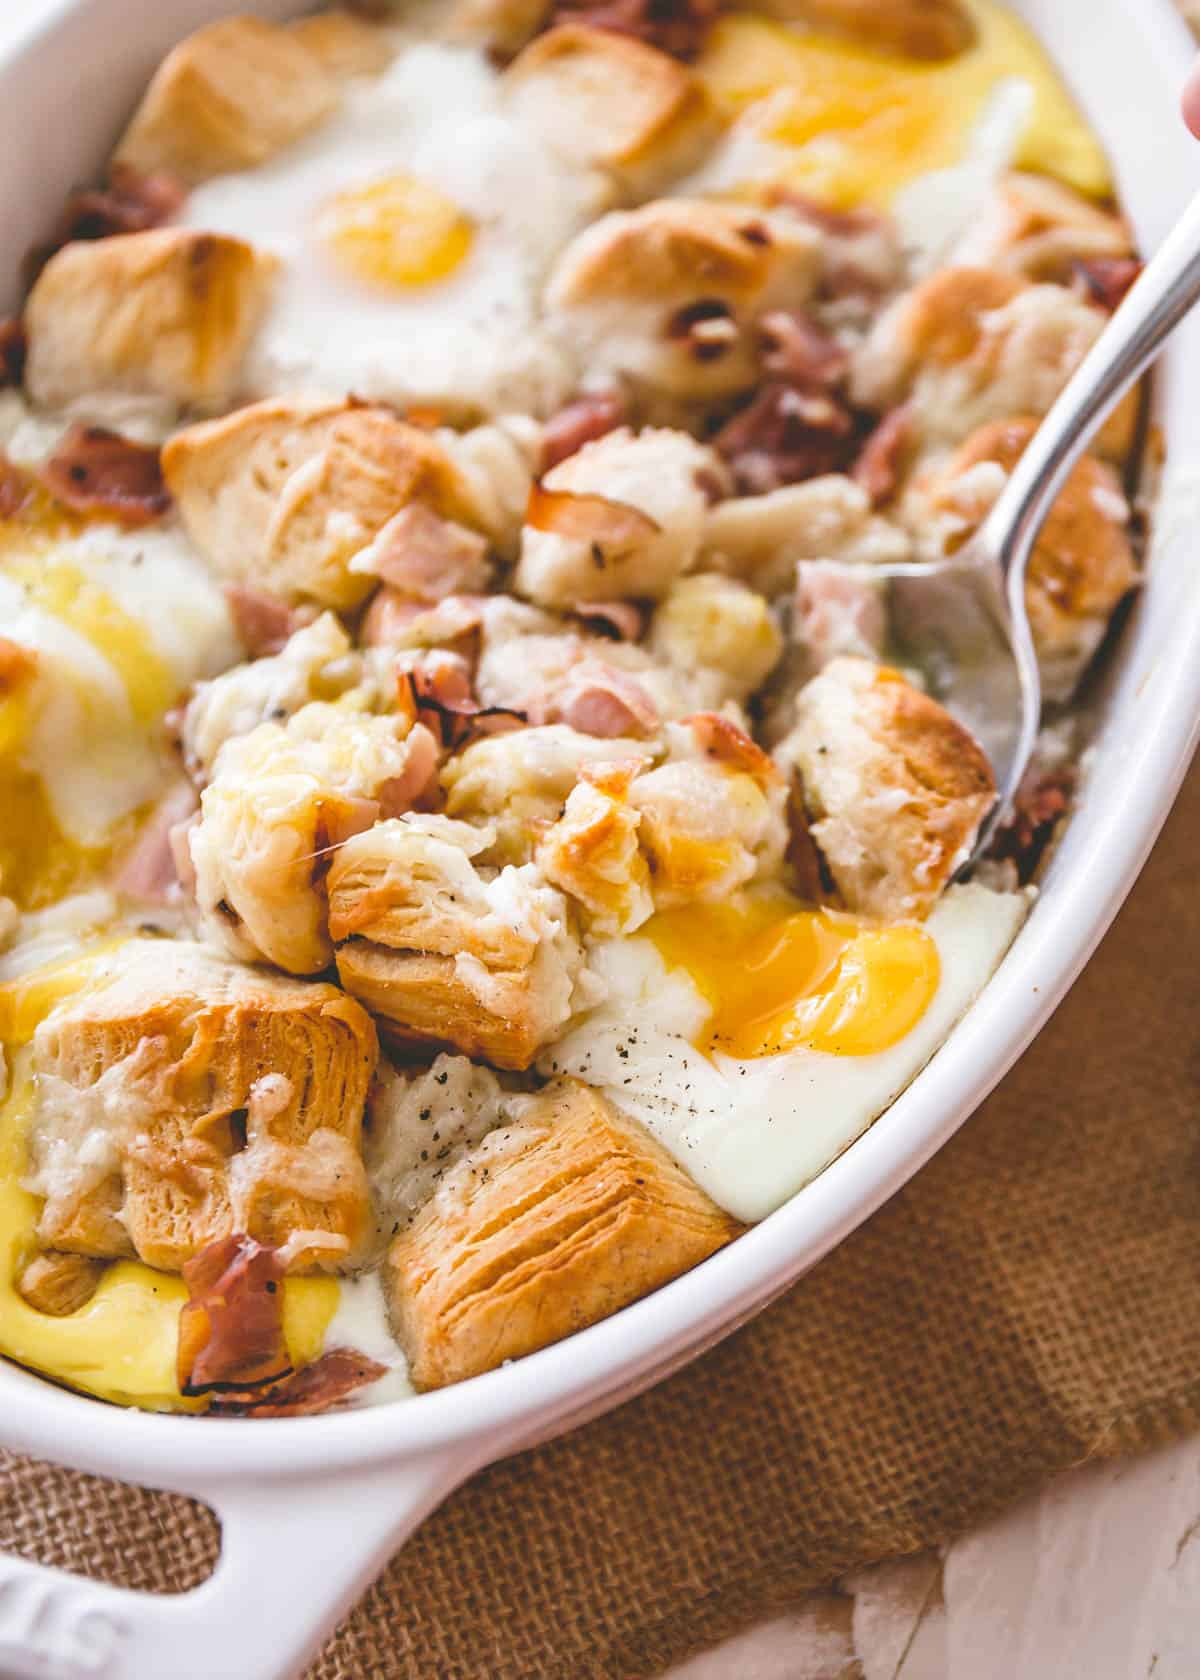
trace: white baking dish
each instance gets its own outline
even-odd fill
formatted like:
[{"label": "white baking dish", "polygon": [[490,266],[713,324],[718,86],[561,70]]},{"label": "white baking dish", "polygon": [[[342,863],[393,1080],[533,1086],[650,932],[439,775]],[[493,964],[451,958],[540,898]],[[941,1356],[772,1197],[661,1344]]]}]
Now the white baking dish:
[{"label": "white baking dish", "polygon": [[[9,1675],[159,1680],[273,1680],[293,1673],[391,1551],[448,1491],[480,1465],[571,1427],[657,1381],[758,1311],[867,1217],[949,1138],[1035,1035],[1087,959],[1138,872],[1168,810],[1196,740],[1200,694],[1200,473],[1189,479],[1188,463],[1200,460],[1200,401],[1185,371],[1200,364],[1200,319],[1185,326],[1172,348],[1158,394],[1172,465],[1146,590],[1124,634],[1108,685],[1103,729],[1087,794],[1028,925],[995,980],[947,1045],[883,1119],[794,1201],[696,1271],[571,1341],[453,1389],[375,1409],[316,1419],[236,1422],[160,1417],[98,1405],[0,1361],[0,1442],[86,1470],[194,1495],[212,1505],[225,1525],[221,1560],[210,1582],[181,1598],[149,1597],[96,1585],[13,1559],[0,1558],[0,1670]],[[69,185],[93,174],[150,72],[171,43],[202,22],[245,7],[217,0],[28,0],[19,38],[0,60],[0,204],[4,205],[0,306],[15,304],[19,255],[42,233]],[[1200,148],[1187,138],[1175,111],[1190,44],[1168,0],[1016,0],[1063,65],[1116,160],[1123,196],[1144,247],[1154,248],[1200,178]],[[251,8],[275,16],[302,8],[270,0]]]}]

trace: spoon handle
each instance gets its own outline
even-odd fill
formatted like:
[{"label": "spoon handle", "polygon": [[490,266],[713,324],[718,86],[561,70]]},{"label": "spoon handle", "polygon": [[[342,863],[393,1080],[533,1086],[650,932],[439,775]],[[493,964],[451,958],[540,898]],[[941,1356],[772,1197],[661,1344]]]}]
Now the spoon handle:
[{"label": "spoon handle", "polygon": [[1200,298],[1200,195],[1196,196],[1127,296],[1038,429],[979,534],[980,547],[992,556],[1006,574],[1008,600],[1016,618],[1021,618],[1025,573],[1035,540],[1066,479],[1100,426],[1158,353],[1166,338]]}]

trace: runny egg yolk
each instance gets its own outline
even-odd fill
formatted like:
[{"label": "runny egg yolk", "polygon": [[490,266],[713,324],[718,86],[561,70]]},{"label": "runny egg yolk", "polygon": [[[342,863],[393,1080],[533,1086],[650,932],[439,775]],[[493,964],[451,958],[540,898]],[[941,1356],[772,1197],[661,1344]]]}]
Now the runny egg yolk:
[{"label": "runny egg yolk", "polygon": [[[84,522],[60,509],[43,493],[35,491],[17,517],[0,522],[0,575],[19,586],[25,602],[57,619],[85,640],[111,665],[125,692],[135,728],[148,732],[156,731],[179,686],[168,663],[158,652],[151,632],[76,564],[55,555],[54,544],[78,534]],[[6,817],[0,825],[0,891],[26,910],[44,907],[105,866],[114,850],[133,837],[136,816],[119,823],[103,846],[82,846],[67,838],[57,821],[42,778],[22,759],[35,719],[34,683],[28,680],[0,696],[0,806]],[[83,713],[100,730],[112,725],[96,711],[97,701],[82,681],[74,684]],[[54,680],[71,681],[70,674],[61,670]]]},{"label": "runny egg yolk", "polygon": [[[176,1378],[178,1316],[188,1294],[182,1279],[129,1259],[109,1265],[91,1299],[74,1313],[60,1317],[43,1314],[28,1304],[14,1287],[21,1267],[36,1250],[37,1198],[21,1187],[26,1168],[26,1138],[34,1092],[23,1048],[49,1010],[93,982],[98,963],[121,944],[120,936],[94,942],[83,957],[49,965],[0,986],[0,1043],[15,1060],[12,1089],[0,1108],[0,1353],[53,1377],[116,1403],[156,1410],[200,1411],[208,1401],[182,1396]],[[293,1364],[303,1365],[318,1357],[338,1301],[338,1283],[331,1277],[286,1278],[284,1285],[284,1335]]]},{"label": "runny egg yolk", "polygon": [[773,99],[763,136],[788,154],[781,175],[786,184],[836,208],[889,204],[899,189],[923,174],[960,163],[991,95],[1002,83],[1020,80],[1032,91],[1032,107],[1017,149],[1015,166],[1052,175],[1085,194],[1101,198],[1112,192],[1112,181],[1105,155],[1039,42],[1025,24],[996,0],[967,0],[978,32],[974,44],[959,56],[940,62],[919,61],[828,34],[737,13],[721,18],[697,66],[718,106],[732,116],[769,97]]},{"label": "runny egg yolk", "polygon": [[436,283],[454,271],[465,258],[475,237],[471,220],[450,200],[428,184],[406,174],[393,174],[363,186],[344,190],[326,202],[318,218],[318,235],[346,270],[361,282],[388,287],[416,287]]},{"label": "runny egg yolk", "polygon": [[914,1028],[934,998],[940,979],[940,963],[935,940],[918,924],[877,925],[836,911],[808,908],[778,893],[715,906],[690,906],[659,914],[643,929],[670,968],[683,968],[712,1007],[698,1046],[745,1061],[803,1048],[844,1056],[866,1056],[889,1049]]}]

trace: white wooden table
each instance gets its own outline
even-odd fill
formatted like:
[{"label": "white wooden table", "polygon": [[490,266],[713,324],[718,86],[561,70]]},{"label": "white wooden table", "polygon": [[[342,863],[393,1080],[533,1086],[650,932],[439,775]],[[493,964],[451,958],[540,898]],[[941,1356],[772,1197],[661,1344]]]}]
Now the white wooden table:
[{"label": "white wooden table", "polygon": [[675,1670],[669,1680],[1015,1680],[1196,1680],[1200,1673],[1200,1438],[1134,1460],[1088,1467],[1060,1476],[1037,1496],[951,1547],[944,1560],[931,1555],[862,1571],[832,1592]]}]

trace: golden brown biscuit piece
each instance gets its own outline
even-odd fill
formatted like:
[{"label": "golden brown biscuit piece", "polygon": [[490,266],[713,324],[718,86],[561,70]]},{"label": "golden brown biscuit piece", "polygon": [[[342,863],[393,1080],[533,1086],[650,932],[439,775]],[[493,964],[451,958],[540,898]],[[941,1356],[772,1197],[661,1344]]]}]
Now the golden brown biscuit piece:
[{"label": "golden brown biscuit piece", "polygon": [[361,1115],[378,1053],[374,1028],[363,1008],[330,985],[301,983],[221,960],[201,945],[165,939],[123,947],[107,981],[57,1009],[36,1032],[34,1047],[37,1098],[29,1135],[31,1186],[45,1197],[38,1236],[48,1247],[99,1258],[136,1255],[152,1265],[175,1272],[204,1245],[238,1230],[284,1252],[289,1270],[336,1269],[354,1260],[368,1234],[370,1211],[360,1147]]},{"label": "golden brown biscuit piece", "polygon": [[[1112,613],[1137,580],[1138,572],[1128,532],[1129,508],[1114,470],[1091,456],[1085,456],[1072,472],[1038,537],[1027,575],[1026,603],[1049,697],[1068,699],[1084,666],[1100,642]],[[1037,419],[1019,418],[986,426],[967,440],[933,488],[928,505],[955,520],[955,543],[966,539],[988,510],[1038,428]]]},{"label": "golden brown biscuit piece", "polygon": [[581,602],[660,597],[695,562],[710,501],[705,486],[725,482],[723,465],[714,452],[678,429],[648,428],[637,434],[622,427],[585,446],[550,470],[530,498],[513,589],[542,605],[569,607]]},{"label": "golden brown biscuit piece", "polygon": [[629,790],[638,767],[637,761],[596,766],[585,771],[567,798],[561,815],[537,848],[537,863],[548,881],[570,895],[584,908],[592,935],[613,936],[632,932],[650,917],[654,909],[648,865],[637,844],[641,814],[628,803]]},{"label": "golden brown biscuit piece", "polygon": [[715,504],[708,512],[700,565],[740,578],[765,595],[774,596],[788,589],[794,580],[797,563],[819,559],[876,566],[901,563],[911,558],[911,541],[898,525],[873,513],[867,492],[845,474],[829,474],[760,495],[729,498]]},{"label": "golden brown biscuit piece", "polygon": [[510,57],[520,51],[542,27],[551,8],[551,0],[456,0],[451,16],[451,32],[454,37],[483,45],[499,57]]},{"label": "golden brown biscuit piece", "polygon": [[755,0],[750,9],[790,22],[808,23],[837,30],[857,40],[913,58],[933,60],[951,59],[967,49],[976,39],[975,25],[961,0]]},{"label": "golden brown biscuit piece", "polygon": [[752,387],[760,376],[757,320],[771,308],[802,308],[814,292],[823,259],[822,235],[801,218],[782,210],[764,211],[734,204],[663,198],[634,211],[609,213],[576,237],[562,255],[548,283],[546,298],[552,316],[571,337],[586,365],[596,373],[628,378],[650,396],[682,403],[702,402]]},{"label": "golden brown biscuit piece", "polygon": [[350,563],[400,510],[416,500],[453,519],[467,494],[455,465],[428,431],[404,423],[389,409],[347,402],[275,398],[249,405],[219,419],[186,428],[171,438],[162,452],[163,471],[189,535],[218,573],[294,601],[312,601],[344,610],[360,603],[376,584],[374,576],[350,570]]},{"label": "golden brown biscuit piece", "polygon": [[568,1021],[583,963],[582,949],[569,926],[565,901],[535,870],[510,868],[487,880],[472,862],[492,836],[446,818],[413,816],[383,822],[348,841],[335,856],[328,876],[329,926],[342,985],[378,1016],[391,1042],[453,1048],[506,1068],[522,1069]]},{"label": "golden brown biscuit piece", "polygon": [[565,724],[551,724],[481,739],[449,759],[440,772],[449,815],[480,826],[485,824],[496,835],[483,855],[489,862],[523,864],[530,861],[541,838],[552,828],[576,782],[592,768],[614,761],[639,762],[648,749],[644,742],[631,738],[604,738],[583,734]]},{"label": "golden brown biscuit piece", "polygon": [[845,657],[833,660],[798,694],[795,729],[778,750],[777,757],[800,772],[811,833],[849,909],[888,920],[926,916],[964,857],[996,794],[991,768],[975,740],[947,711],[893,670],[864,659]]},{"label": "golden brown biscuit piece", "polygon": [[700,714],[684,723],[669,725],[667,733],[671,756],[667,762],[637,777],[629,791],[629,803],[640,813],[639,844],[648,863],[655,906],[660,910],[696,901],[715,902],[761,874],[773,872],[781,862],[787,842],[785,783],[773,764],[738,724],[717,714]]},{"label": "golden brown biscuit piece", "polygon": [[505,85],[518,113],[542,132],[552,147],[575,164],[598,167],[610,175],[625,201],[646,199],[695,166],[718,132],[717,117],[700,79],[680,63],[654,47],[611,31],[568,22],[552,29],[528,45],[505,74]]},{"label": "golden brown biscuit piece", "polygon": [[335,108],[338,95],[336,79],[296,31],[248,15],[222,19],[189,35],[164,59],[116,149],[115,159],[146,174],[164,170],[192,185],[216,175],[261,164],[326,119]]},{"label": "golden brown biscuit piece", "polygon": [[288,33],[318,59],[326,70],[339,78],[380,73],[394,58],[394,49],[384,30],[368,19],[339,8],[333,8],[293,20],[288,26]]},{"label": "golden brown biscuit piece", "polygon": [[428,729],[400,714],[371,715],[332,703],[312,702],[295,713],[284,726],[270,720],[227,740],[218,753],[212,775],[202,794],[200,818],[187,832],[196,899],[211,940],[245,961],[269,961],[294,974],[316,974],[328,966],[334,953],[326,928],[325,870],[338,844],[375,822],[382,812],[407,809],[434,778],[438,749]]},{"label": "golden brown biscuit piece", "polygon": [[86,403],[90,397],[129,397],[207,413],[225,406],[236,394],[243,358],[268,306],[277,259],[238,239],[178,227],[66,245],[45,265],[28,299],[24,318],[28,340],[26,387],[34,403],[51,409]]},{"label": "golden brown biscuit piece", "polygon": [[105,1262],[86,1256],[55,1251],[36,1254],[22,1269],[15,1285],[23,1300],[37,1311],[54,1317],[67,1316],[83,1307],[93,1296],[105,1269]]},{"label": "golden brown biscuit piece", "polygon": [[617,1311],[703,1261],[743,1229],[704,1195],[654,1139],[589,1088],[572,1082],[553,1087],[531,1102],[520,1120],[493,1133],[450,1172],[433,1198],[391,1246],[383,1275],[390,1316],[418,1389],[440,1388],[534,1352]]},{"label": "golden brown biscuit piece", "polygon": [[[938,271],[886,309],[852,358],[851,391],[856,402],[882,413],[909,399],[914,438],[932,450],[957,445],[980,425],[1019,413],[1045,414],[1105,328],[1107,316],[1064,285],[1030,283],[1017,274],[987,268],[956,267]],[[1137,392],[1122,403],[1100,434],[1100,448],[1113,459],[1127,454],[1136,421]]]}]

